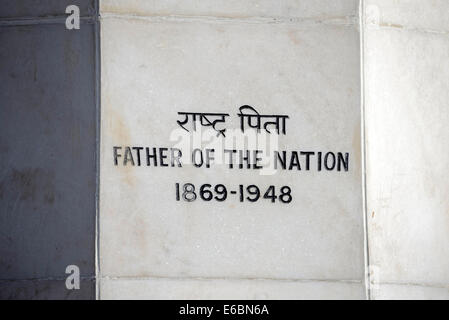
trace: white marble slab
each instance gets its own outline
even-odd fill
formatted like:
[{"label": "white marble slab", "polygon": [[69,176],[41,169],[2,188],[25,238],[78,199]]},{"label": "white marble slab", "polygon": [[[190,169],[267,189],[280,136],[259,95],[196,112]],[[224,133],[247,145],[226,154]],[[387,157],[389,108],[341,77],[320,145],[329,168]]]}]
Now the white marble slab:
[{"label": "white marble slab", "polygon": [[[363,298],[364,258],[360,140],[360,82],[359,37],[357,26],[317,20],[312,23],[283,22],[274,24],[258,21],[175,18],[132,17],[119,15],[102,17],[102,117],[100,205],[100,276],[134,280],[125,283],[130,296],[154,297],[187,296],[181,280],[177,294],[175,279],[166,290],[144,295],[147,284],[135,279],[150,277],[253,279],[314,280],[317,284],[316,295],[334,296],[321,288],[323,281],[355,281],[346,297]],[[225,112],[230,114],[226,127],[238,129],[238,107],[249,103],[263,114],[288,114],[287,135],[279,135],[279,148],[285,150],[349,152],[350,162],[348,171],[317,171],[316,166],[309,171],[279,171],[271,175],[262,175],[256,170],[231,170],[223,164],[207,169],[186,165],[181,168],[114,165],[113,146],[172,147],[177,141],[170,141],[170,135],[177,130],[178,111]],[[177,182],[224,184],[231,189],[243,185],[255,184],[261,187],[290,185],[294,199],[291,204],[273,203],[265,201],[239,203],[237,196],[222,202],[207,202],[198,200],[190,203],[175,200],[175,186]],[[114,280],[100,288],[102,297],[118,297],[122,289]],[[291,284],[286,287],[285,296],[304,296],[301,288]],[[230,289],[217,289],[215,297],[224,296]],[[274,296],[284,296],[281,289]]]},{"label": "white marble slab", "polygon": [[447,173],[449,169],[449,129],[447,125],[449,118],[447,80],[449,76],[449,39],[443,28],[436,33],[421,28],[423,21],[437,23],[429,27],[436,28],[447,17],[441,1],[430,1],[425,5],[418,1],[395,1],[393,8],[384,1],[377,1],[383,17],[390,17],[395,24],[406,24],[402,28],[386,25],[371,25],[366,28],[365,78],[367,150],[367,186],[370,264],[376,269],[376,281],[380,283],[401,283],[418,285],[410,292],[407,286],[398,287],[381,285],[374,297],[389,297],[404,298],[427,297],[427,291],[432,290],[432,297],[437,297],[442,290],[434,290],[428,286],[443,287],[449,285],[449,196]]}]

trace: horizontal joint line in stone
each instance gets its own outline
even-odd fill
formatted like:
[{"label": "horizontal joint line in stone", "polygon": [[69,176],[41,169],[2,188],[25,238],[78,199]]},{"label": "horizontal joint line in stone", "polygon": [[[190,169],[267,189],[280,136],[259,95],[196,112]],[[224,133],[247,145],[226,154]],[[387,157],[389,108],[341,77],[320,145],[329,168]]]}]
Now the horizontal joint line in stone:
[{"label": "horizontal joint line in stone", "polygon": [[[16,26],[29,25],[52,24],[64,24],[68,16],[50,16],[46,17],[29,17],[7,18],[0,18],[0,26]],[[91,24],[98,20],[96,16],[80,16],[80,22],[85,23]]]},{"label": "horizontal joint line in stone", "polygon": [[375,282],[371,284],[372,286],[379,285],[379,286],[386,285],[405,286],[412,286],[423,287],[432,288],[449,289],[449,284],[441,284],[427,283],[423,283],[415,282],[417,283],[411,282],[400,282],[390,281],[386,281],[384,282]]},{"label": "horizontal joint line in stone", "polygon": [[260,17],[256,16],[252,17],[233,17],[211,16],[200,16],[178,15],[154,15],[150,16],[126,14],[102,13],[101,15],[101,19],[119,19],[140,20],[157,23],[166,22],[193,22],[216,23],[235,23],[258,24],[287,24],[310,25],[310,26],[317,25],[353,26],[358,26],[358,18],[354,16],[331,17],[327,18],[314,17],[312,18],[286,17]]},{"label": "horizontal joint line in stone", "polygon": [[133,281],[152,280],[172,280],[187,281],[191,280],[202,281],[261,281],[284,282],[323,282],[344,283],[348,283],[361,284],[363,280],[343,279],[299,279],[291,278],[293,279],[285,278],[264,278],[236,277],[193,277],[195,276],[187,277],[181,277],[159,276],[137,277],[139,276],[100,276],[101,279],[106,280],[129,280]]},{"label": "horizontal joint line in stone", "polygon": [[[11,279],[0,279],[0,285],[1,283],[12,282],[28,282],[47,281],[64,281],[66,280],[69,275],[67,275],[67,277],[49,277],[35,278],[31,278]],[[85,276],[81,275],[79,280],[95,280],[96,278],[94,275],[90,276]]]},{"label": "horizontal joint line in stone", "polygon": [[391,23],[382,23],[384,22],[377,24],[366,24],[365,27],[368,31],[383,30],[409,31],[410,32],[428,33],[432,34],[447,35],[449,34],[449,31],[445,30],[429,29],[425,28],[421,28],[408,26]]}]

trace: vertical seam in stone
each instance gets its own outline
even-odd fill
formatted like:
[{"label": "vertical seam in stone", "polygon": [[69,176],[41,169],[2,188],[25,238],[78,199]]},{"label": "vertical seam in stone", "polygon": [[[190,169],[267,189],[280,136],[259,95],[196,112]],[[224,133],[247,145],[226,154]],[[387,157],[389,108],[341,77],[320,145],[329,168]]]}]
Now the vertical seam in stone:
[{"label": "vertical seam in stone", "polygon": [[364,17],[365,5],[365,0],[360,0],[359,5],[359,22],[360,44],[360,50],[361,96],[361,120],[362,164],[362,191],[363,213],[364,237],[365,273],[365,284],[366,296],[368,300],[371,300],[370,275],[369,243],[368,236],[368,226],[367,203],[366,165],[366,137],[365,132],[366,128],[365,119],[365,50],[365,21]]},{"label": "vertical seam in stone", "polygon": [[99,279],[101,279],[100,272],[99,247],[100,223],[99,219],[100,209],[99,205],[100,203],[99,199],[100,195],[99,193],[100,189],[100,149],[101,127],[101,66],[100,43],[100,32],[99,9],[99,5],[98,0],[96,0],[94,4],[95,8],[95,26],[94,30],[95,46],[95,95],[96,117],[96,187],[95,204],[96,208],[95,221],[95,297],[98,301],[100,298],[100,283]]}]

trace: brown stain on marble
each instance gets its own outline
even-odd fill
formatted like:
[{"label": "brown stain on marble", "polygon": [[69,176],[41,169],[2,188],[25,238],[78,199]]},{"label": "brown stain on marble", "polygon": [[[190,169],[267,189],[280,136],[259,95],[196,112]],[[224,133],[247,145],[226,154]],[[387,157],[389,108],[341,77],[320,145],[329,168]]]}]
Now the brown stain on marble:
[{"label": "brown stain on marble", "polygon": [[382,27],[388,27],[392,28],[403,29],[404,27],[403,25],[388,23],[380,23],[379,25]]},{"label": "brown stain on marble", "polygon": [[188,10],[177,11],[176,8],[158,9],[155,10],[147,8],[142,8],[138,1],[136,2],[130,2],[126,3],[126,6],[122,4],[118,5],[112,4],[101,4],[101,11],[105,13],[119,15],[127,15],[137,17],[175,17],[187,19],[193,17],[201,17],[221,19],[247,19],[254,18],[254,16],[239,13],[229,13],[211,10],[197,11],[193,12]]},{"label": "brown stain on marble", "polygon": [[297,33],[295,30],[289,30],[288,32],[288,36],[291,41],[296,45],[300,45],[301,44],[301,40],[298,38]]},{"label": "brown stain on marble", "polygon": [[110,126],[111,132],[113,139],[120,143],[125,144],[129,144],[130,142],[130,135],[129,130],[125,124],[121,115],[116,112],[116,111],[112,109],[108,110],[108,111],[110,118]]},{"label": "brown stain on marble", "polygon": [[[112,109],[108,110],[109,118],[109,132],[112,137],[112,142],[113,146],[121,146],[122,148],[121,152],[122,156],[119,160],[119,165],[115,169],[119,170],[121,176],[121,180],[125,182],[129,186],[134,186],[136,178],[134,175],[134,167],[129,162],[127,166],[123,166],[123,159],[125,150],[124,147],[128,146],[132,147],[131,137],[129,129],[125,123],[121,114]],[[112,150],[109,151],[112,156]],[[112,157],[111,160],[113,161]]]},{"label": "brown stain on marble", "polygon": [[148,250],[147,242],[147,233],[145,221],[144,222],[143,218],[136,215],[135,222],[135,227],[133,236],[135,239],[135,243],[139,250],[142,255],[146,255]]},{"label": "brown stain on marble", "polygon": [[219,26],[215,26],[215,30],[220,33],[224,33],[225,32],[225,28],[221,25],[217,25]]}]

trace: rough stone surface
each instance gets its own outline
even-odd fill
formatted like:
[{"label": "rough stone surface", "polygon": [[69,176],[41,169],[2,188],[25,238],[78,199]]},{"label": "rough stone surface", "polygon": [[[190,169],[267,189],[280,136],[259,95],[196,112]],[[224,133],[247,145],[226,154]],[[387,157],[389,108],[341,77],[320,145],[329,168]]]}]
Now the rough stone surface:
[{"label": "rough stone surface", "polygon": [[0,19],[14,19],[27,17],[32,18],[46,18],[50,16],[65,16],[66,7],[70,5],[76,5],[79,7],[81,16],[91,16],[95,15],[95,0],[18,0],[2,0],[0,8]]},{"label": "rough stone surface", "polygon": [[[67,31],[63,23],[41,24],[37,21],[34,25],[0,27],[0,79],[2,83],[0,93],[0,151],[0,242],[0,280],[18,280],[1,282],[1,298],[45,299],[50,298],[95,298],[94,290],[85,288],[75,293],[66,292],[64,283],[51,280],[64,278],[66,266],[73,264],[80,268],[81,275],[91,277],[95,276],[96,152],[95,55],[94,24],[82,24],[79,31]],[[2,3],[2,11],[12,15],[29,15],[16,5]],[[55,7],[41,4],[42,13],[52,13]],[[39,279],[51,279],[43,282]]]},{"label": "rough stone surface", "polygon": [[95,298],[95,282],[92,280],[81,280],[79,290],[67,290],[65,284],[65,280],[28,280],[24,281],[20,280],[14,281],[0,281],[0,299],[5,300],[83,300]]}]

